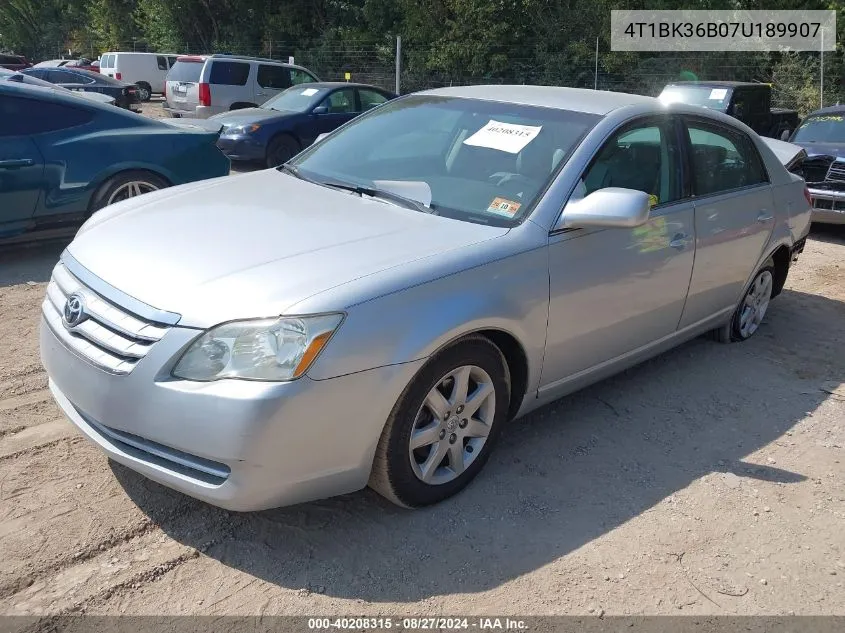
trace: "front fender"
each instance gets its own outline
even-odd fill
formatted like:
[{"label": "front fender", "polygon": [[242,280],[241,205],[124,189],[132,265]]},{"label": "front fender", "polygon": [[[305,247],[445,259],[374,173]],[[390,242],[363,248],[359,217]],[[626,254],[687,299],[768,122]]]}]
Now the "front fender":
[{"label": "front fender", "polygon": [[404,363],[428,358],[453,341],[469,333],[490,329],[507,333],[517,341],[524,351],[528,366],[528,390],[536,389],[539,380],[545,343],[548,314],[549,288],[547,248],[539,248],[514,255],[380,297],[352,307],[340,329],[309,372],[309,377],[320,380],[382,366]]}]

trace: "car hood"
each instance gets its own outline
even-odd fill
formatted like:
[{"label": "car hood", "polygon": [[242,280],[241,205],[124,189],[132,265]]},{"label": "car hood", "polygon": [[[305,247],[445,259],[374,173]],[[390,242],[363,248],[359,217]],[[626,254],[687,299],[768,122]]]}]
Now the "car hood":
[{"label": "car hood", "polygon": [[805,149],[809,157],[822,156],[830,156],[834,158],[845,158],[845,144],[841,143],[815,142],[809,142],[793,141],[793,143]]},{"label": "car hood", "polygon": [[279,120],[294,116],[299,113],[291,112],[283,112],[266,108],[246,108],[223,113],[209,118],[226,126],[240,125],[270,120]]},{"label": "car hood", "polygon": [[[309,183],[275,170],[266,170],[163,190],[99,210],[82,228],[67,250],[80,264],[107,283],[150,306],[182,315],[180,325],[203,328],[233,319],[266,317],[285,313],[288,308],[313,295],[384,270],[502,236],[509,230],[444,218]],[[370,298],[357,296],[352,303]]]}]

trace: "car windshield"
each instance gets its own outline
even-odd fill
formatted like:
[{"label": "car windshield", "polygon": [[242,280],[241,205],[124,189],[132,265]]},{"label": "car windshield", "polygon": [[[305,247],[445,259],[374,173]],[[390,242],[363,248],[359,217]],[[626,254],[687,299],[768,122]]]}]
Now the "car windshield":
[{"label": "car windshield", "polygon": [[793,136],[792,141],[797,142],[812,142],[845,143],[845,114],[833,114],[829,115],[821,115],[811,116],[805,119]]},{"label": "car windshield", "polygon": [[726,113],[730,100],[730,90],[726,88],[701,86],[681,86],[673,85],[665,88],[659,97],[661,101],[667,104],[675,102],[700,106]]},{"label": "car windshield", "polygon": [[316,87],[310,87],[306,84],[292,87],[285,90],[267,101],[260,107],[279,111],[302,112],[308,111],[320,101],[327,90],[326,88]]},{"label": "car windshield", "polygon": [[600,116],[558,109],[462,98],[453,98],[425,95],[412,95],[388,103],[354,120],[339,131],[297,156],[291,163],[304,177],[320,182],[372,189],[388,189],[415,199],[428,204],[432,213],[467,221],[502,226],[514,226],[528,214],[552,177]]}]

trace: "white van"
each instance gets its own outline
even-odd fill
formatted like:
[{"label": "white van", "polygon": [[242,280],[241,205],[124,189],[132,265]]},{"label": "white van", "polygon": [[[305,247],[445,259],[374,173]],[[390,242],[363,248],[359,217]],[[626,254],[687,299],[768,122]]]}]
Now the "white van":
[{"label": "white van", "polygon": [[165,89],[165,79],[170,68],[176,63],[176,54],[129,52],[105,52],[100,59],[100,73],[118,80],[138,85],[141,101],[148,101],[153,93],[163,94]]}]

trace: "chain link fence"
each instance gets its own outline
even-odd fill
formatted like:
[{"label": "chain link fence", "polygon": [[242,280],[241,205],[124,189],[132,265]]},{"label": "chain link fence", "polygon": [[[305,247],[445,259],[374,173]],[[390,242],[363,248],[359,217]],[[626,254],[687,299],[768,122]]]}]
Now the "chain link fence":
[{"label": "chain link fence", "polygon": [[[667,83],[680,80],[722,80],[758,82],[772,84],[772,106],[797,110],[802,115],[820,107],[845,102],[843,79],[845,72],[841,52],[825,54],[813,53],[650,53],[592,52],[587,42],[563,51],[549,48],[542,42],[516,50],[500,49],[489,59],[470,59],[452,68],[441,68],[430,64],[431,51],[421,51],[403,42],[400,58],[399,82],[402,94],[437,87],[479,84],[532,84],[593,88],[657,96]],[[313,47],[303,48],[292,42],[267,41],[222,47],[218,52],[264,57],[287,61],[291,57],[324,80],[344,81],[348,76],[351,81],[374,84],[387,89],[394,89],[397,77],[396,41],[375,44],[370,41],[325,42]],[[139,39],[121,45],[118,50],[156,52]],[[208,53],[186,44],[165,53],[198,54]],[[475,67],[496,67],[485,72],[472,72]],[[581,51],[577,58],[572,55],[573,48]],[[88,56],[95,57],[97,52],[91,50]]]}]

